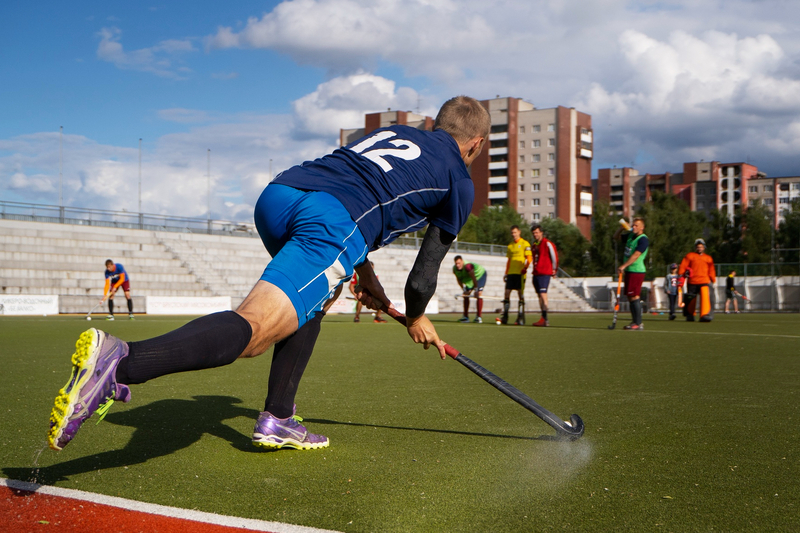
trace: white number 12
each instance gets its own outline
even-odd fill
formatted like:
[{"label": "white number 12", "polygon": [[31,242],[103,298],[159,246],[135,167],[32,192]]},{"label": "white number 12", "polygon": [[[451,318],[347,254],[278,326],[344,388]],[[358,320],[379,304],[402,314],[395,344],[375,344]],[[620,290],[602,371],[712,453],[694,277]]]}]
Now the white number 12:
[{"label": "white number 12", "polygon": [[411,141],[403,139],[396,139],[388,142],[397,148],[379,148],[368,150],[378,142],[397,136],[396,132],[388,131],[383,131],[368,138],[349,149],[360,154],[369,159],[380,167],[386,172],[390,171],[393,167],[384,157],[389,156],[406,160],[413,160],[417,158],[421,155],[421,151],[419,147]]}]

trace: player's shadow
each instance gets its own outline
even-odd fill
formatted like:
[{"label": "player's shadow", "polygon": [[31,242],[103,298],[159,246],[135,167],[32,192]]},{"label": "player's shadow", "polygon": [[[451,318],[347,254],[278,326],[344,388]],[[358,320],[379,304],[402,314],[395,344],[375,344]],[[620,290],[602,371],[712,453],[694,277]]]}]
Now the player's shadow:
[{"label": "player's shadow", "polygon": [[395,430],[439,433],[455,435],[470,436],[520,440],[551,440],[546,436],[532,437],[513,435],[505,435],[493,433],[472,432],[452,430],[411,427],[385,425],[351,422],[346,422],[324,419],[304,418],[304,423],[308,423],[351,426],[355,427],[374,428],[378,428]]},{"label": "player's shadow", "polygon": [[[7,478],[47,485],[66,479],[73,475],[99,470],[143,463],[153,458],[172,454],[199,441],[204,434],[209,434],[229,441],[233,447],[243,451],[253,451],[249,435],[245,435],[224,424],[225,420],[241,417],[255,420],[259,414],[257,410],[236,406],[243,400],[228,396],[194,396],[193,400],[177,399],[161,400],[126,411],[109,413],[102,422],[136,428],[131,438],[124,448],[91,455],[36,469],[26,468],[4,468],[3,472]],[[78,435],[72,446],[80,446],[81,435]],[[96,416],[85,423],[94,424]]]}]

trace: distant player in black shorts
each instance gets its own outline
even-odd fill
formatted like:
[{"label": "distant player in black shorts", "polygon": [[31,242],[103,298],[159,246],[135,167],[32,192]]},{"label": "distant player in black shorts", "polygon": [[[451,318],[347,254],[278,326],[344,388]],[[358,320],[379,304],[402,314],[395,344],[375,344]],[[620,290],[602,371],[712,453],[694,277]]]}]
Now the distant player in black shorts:
[{"label": "distant player in black shorts", "polygon": [[511,228],[511,234],[513,242],[508,245],[507,254],[507,262],[504,279],[505,283],[505,291],[503,305],[503,314],[500,322],[507,325],[511,292],[515,290],[518,292],[518,315],[515,325],[524,325],[525,320],[524,283],[528,267],[532,261],[532,253],[530,243],[521,237],[520,227],[514,224]]},{"label": "distant player in black shorts", "polygon": [[736,300],[736,296],[738,293],[735,288],[735,281],[736,271],[732,269],[726,278],[726,299],[724,309],[725,314],[729,314],[729,305],[732,300],[733,302],[734,311],[737,315],[739,313],[738,306],[738,301]]}]

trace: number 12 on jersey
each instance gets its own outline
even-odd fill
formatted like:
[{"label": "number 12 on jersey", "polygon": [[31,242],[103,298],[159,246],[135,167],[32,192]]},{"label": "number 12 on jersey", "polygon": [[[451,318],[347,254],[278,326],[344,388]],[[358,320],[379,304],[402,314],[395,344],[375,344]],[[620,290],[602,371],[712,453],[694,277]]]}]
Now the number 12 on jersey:
[{"label": "number 12 on jersey", "polygon": [[386,158],[387,156],[412,161],[421,155],[421,150],[417,145],[406,139],[392,139],[387,142],[396,148],[373,148],[374,145],[380,142],[397,136],[396,132],[386,130],[378,133],[365,139],[359,143],[351,147],[350,150],[363,156],[370,160],[386,172],[389,172],[393,167]]}]

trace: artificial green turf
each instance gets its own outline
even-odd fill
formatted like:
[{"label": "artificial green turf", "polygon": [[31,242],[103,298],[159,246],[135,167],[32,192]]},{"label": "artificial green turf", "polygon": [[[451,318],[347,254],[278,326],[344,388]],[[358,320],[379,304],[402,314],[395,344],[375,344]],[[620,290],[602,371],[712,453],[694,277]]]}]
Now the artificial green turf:
[{"label": "artificial green turf", "polygon": [[[452,360],[440,361],[434,352],[415,347],[398,324],[353,324],[348,317],[328,316],[298,396],[299,411],[311,430],[329,436],[332,446],[326,450],[264,452],[250,445],[253,422],[263,405],[270,355],[212,370],[167,376],[133,388],[131,404],[115,404],[102,424],[86,423],[70,446],[57,453],[44,448],[47,422],[53,399],[69,375],[69,358],[76,337],[88,324],[79,317],[0,318],[0,462],[1,476],[204,511],[346,531],[539,531],[553,529],[579,531],[800,531],[800,461],[798,457],[798,375],[800,371],[800,316],[765,314],[719,315],[711,324],[667,322],[664,316],[647,316],[644,332],[632,332],[607,330],[610,314],[551,315],[552,328],[496,327],[490,315],[484,325],[454,323],[457,317],[445,315],[435,320],[440,337],[565,419],[575,411],[586,423],[586,436],[573,443],[557,441],[551,428]],[[143,317],[133,322],[92,323],[127,340],[145,339],[182,325],[185,318]]]}]

